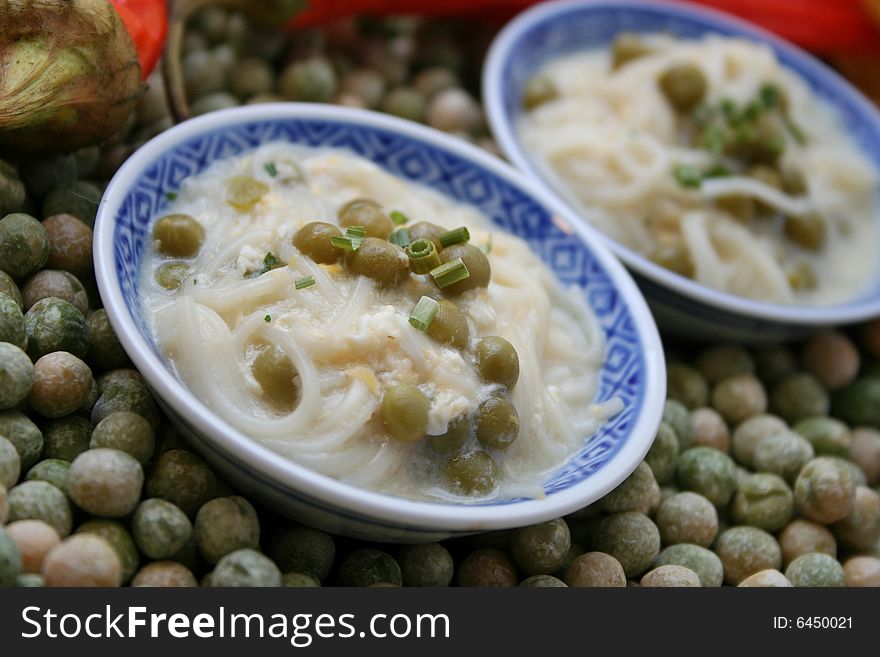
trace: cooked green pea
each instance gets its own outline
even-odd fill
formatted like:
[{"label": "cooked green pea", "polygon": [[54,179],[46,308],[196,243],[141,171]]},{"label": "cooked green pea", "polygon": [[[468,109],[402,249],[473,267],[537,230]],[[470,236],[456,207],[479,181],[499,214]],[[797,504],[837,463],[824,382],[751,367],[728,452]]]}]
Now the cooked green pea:
[{"label": "cooked green pea", "polygon": [[252,365],[252,374],[261,387],[264,395],[275,407],[286,410],[291,409],[295,406],[299,396],[299,376],[295,366],[290,359],[280,348],[273,346],[267,346],[259,351]]},{"label": "cooked green pea", "polygon": [[467,319],[465,315],[455,303],[442,298],[438,303],[437,313],[425,332],[433,339],[442,344],[452,346],[458,349],[466,349],[469,343],[470,334]]},{"label": "cooked green pea", "polygon": [[616,36],[612,45],[612,69],[615,70],[627,63],[638,58],[651,54],[652,50],[637,34],[625,32]]},{"label": "cooked green pea", "polygon": [[497,477],[496,466],[490,455],[482,451],[476,451],[459,455],[449,460],[445,468],[446,477],[455,491],[468,495],[487,495],[495,489]]},{"label": "cooked green pea", "polygon": [[339,225],[345,228],[356,226],[364,227],[367,237],[386,239],[394,228],[394,224],[378,203],[370,199],[358,198],[343,205],[338,211]]},{"label": "cooked green pea", "polygon": [[332,224],[324,222],[311,222],[302,226],[293,237],[293,245],[302,253],[316,262],[323,264],[331,264],[337,262],[342,255],[341,251],[332,245],[330,238],[334,236],[342,236],[342,233],[338,227]]},{"label": "cooked green pea", "polygon": [[440,253],[441,262],[446,262],[461,258],[469,273],[468,277],[443,288],[444,294],[456,295],[468,290],[487,287],[490,281],[491,269],[488,258],[482,250],[470,243],[458,243],[443,249]]},{"label": "cooked green pea", "polygon": [[186,214],[175,213],[164,216],[155,223],[153,230],[153,237],[158,243],[156,247],[158,251],[168,256],[177,257],[191,257],[197,254],[204,240],[205,230],[196,219]]},{"label": "cooked green pea", "polygon": [[784,230],[785,234],[792,242],[805,249],[812,251],[817,251],[823,246],[826,236],[826,223],[820,215],[813,213],[799,216],[790,215],[785,218]]},{"label": "cooked green pea", "polygon": [[226,181],[226,203],[240,212],[245,212],[249,211],[261,200],[263,196],[269,192],[269,187],[265,184],[249,176],[233,176]]},{"label": "cooked green pea", "polygon": [[664,95],[677,111],[684,112],[689,111],[699,103],[705,95],[707,88],[707,83],[705,77],[699,68],[692,64],[680,64],[669,68],[659,79],[659,86]]},{"label": "cooked green pea", "polygon": [[519,420],[518,413],[514,405],[507,397],[499,395],[493,395],[479,404],[475,422],[476,435],[481,444],[489,448],[498,449],[506,448],[517,438],[519,431]]},{"label": "cooked green pea", "polygon": [[395,287],[401,283],[409,271],[409,259],[402,249],[382,239],[371,237],[367,237],[356,251],[347,253],[345,262],[348,270],[353,274],[365,276],[372,279],[381,287]]},{"label": "cooked green pea", "polygon": [[450,420],[447,427],[447,431],[444,434],[429,436],[428,439],[429,444],[433,450],[439,453],[449,453],[463,446],[469,434],[470,426],[469,420],[467,414],[462,414]]},{"label": "cooked green pea", "polygon": [[409,384],[396,384],[385,391],[380,409],[380,415],[383,423],[391,436],[397,440],[404,442],[414,442],[423,438],[426,432],[430,407],[430,400],[416,387]]},{"label": "cooked green pea", "polygon": [[475,349],[476,367],[481,377],[484,381],[501,384],[510,388],[516,384],[519,374],[519,359],[516,351],[511,343],[499,336],[490,336],[479,339]]},{"label": "cooked green pea", "polygon": [[155,279],[157,284],[166,289],[172,291],[178,289],[183,282],[190,274],[192,270],[186,263],[180,262],[169,262],[161,264],[156,270]]},{"label": "cooked green pea", "polygon": [[523,90],[523,105],[526,109],[531,110],[542,104],[554,99],[558,96],[558,91],[550,78],[540,74],[534,76],[527,81]]},{"label": "cooked green pea", "polygon": [[415,241],[419,239],[428,239],[433,243],[439,254],[444,248],[440,240],[440,236],[447,232],[445,228],[429,222],[420,221],[408,226],[411,240]]}]

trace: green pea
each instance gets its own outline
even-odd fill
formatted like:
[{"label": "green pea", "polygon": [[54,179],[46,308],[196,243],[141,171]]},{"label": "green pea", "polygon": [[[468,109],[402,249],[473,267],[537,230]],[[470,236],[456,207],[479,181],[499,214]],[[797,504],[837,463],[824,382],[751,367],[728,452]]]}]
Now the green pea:
[{"label": "green pea", "polygon": [[48,238],[44,227],[32,216],[21,213],[8,214],[0,220],[0,268],[14,278],[22,278],[36,271],[45,265],[49,254]]},{"label": "green pea", "polygon": [[269,187],[265,184],[249,176],[233,176],[226,181],[226,203],[240,212],[249,212],[261,200],[263,196],[269,192]]},{"label": "green pea", "polygon": [[531,110],[549,101],[554,99],[558,96],[558,92],[552,80],[545,76],[539,74],[534,76],[527,81],[523,90],[523,105],[526,109]]},{"label": "green pea", "polygon": [[347,253],[345,263],[348,270],[353,274],[365,276],[372,279],[381,287],[389,288],[395,287],[401,283],[409,272],[409,260],[402,249],[382,239],[371,237],[367,237],[356,251]]},{"label": "green pea", "polygon": [[612,46],[612,69],[615,70],[629,62],[652,53],[652,49],[636,34],[624,32],[618,35],[614,40]]},{"label": "green pea", "polygon": [[420,221],[408,226],[411,240],[415,241],[419,239],[427,239],[433,242],[438,254],[444,248],[440,240],[441,235],[447,232],[445,228],[429,222]]},{"label": "green pea", "polygon": [[519,431],[519,420],[518,413],[514,405],[507,397],[499,395],[493,395],[479,404],[476,419],[476,435],[481,444],[489,448],[498,449],[506,448],[517,438]]},{"label": "green pea", "polygon": [[360,226],[365,228],[367,237],[386,239],[394,228],[394,224],[378,203],[370,199],[356,198],[343,205],[338,212],[338,218],[342,227]]},{"label": "green pea", "polygon": [[469,434],[470,426],[469,420],[467,414],[462,414],[450,420],[448,424],[446,433],[439,435],[429,436],[428,440],[429,444],[433,450],[439,453],[448,453],[460,448],[463,446]]},{"label": "green pea", "polygon": [[467,495],[488,495],[496,488],[497,473],[495,464],[490,455],[482,451],[476,451],[455,456],[447,462],[445,469],[446,478],[456,491]]},{"label": "green pea", "polygon": [[397,384],[385,391],[380,409],[380,415],[384,425],[391,436],[397,440],[404,442],[414,442],[424,438],[427,428],[428,414],[430,407],[430,401],[419,389],[412,385],[406,384]]},{"label": "green pea", "polygon": [[156,283],[165,289],[172,291],[178,289],[183,282],[192,272],[190,266],[182,262],[167,262],[162,264],[157,268],[154,276]]},{"label": "green pea", "polygon": [[165,255],[175,257],[191,257],[197,254],[202,245],[205,235],[205,230],[197,220],[186,214],[175,213],[164,216],[155,223],[153,230],[153,238],[158,242],[157,250]]},{"label": "green pea", "polygon": [[24,314],[25,326],[28,338],[27,353],[35,361],[47,354],[57,351],[66,351],[80,358],[86,358],[90,345],[89,332],[83,315],[75,306],[59,298],[49,297],[38,301]]},{"label": "green pea", "polygon": [[43,216],[47,217],[59,214],[68,214],[72,215],[90,227],[94,225],[95,218],[102,194],[99,188],[95,184],[85,181],[77,180],[65,183],[51,190],[43,202]]},{"label": "green pea", "polygon": [[483,251],[474,245],[467,243],[458,243],[450,246],[442,250],[440,254],[441,261],[445,263],[460,257],[470,273],[468,277],[443,288],[444,294],[456,295],[471,289],[488,287],[490,281],[491,271],[489,260]]},{"label": "green pea", "polygon": [[24,312],[22,296],[19,288],[11,276],[4,271],[0,270],[0,294],[4,294],[11,298],[18,307],[20,311]]},{"label": "green pea", "polygon": [[300,252],[320,264],[331,264],[337,262],[343,253],[331,244],[330,237],[343,235],[337,226],[324,222],[310,222],[301,227],[293,237],[293,244]]},{"label": "green pea", "polygon": [[426,334],[436,341],[462,350],[467,348],[470,337],[469,326],[465,315],[455,303],[445,299],[441,299],[435,317],[426,330]]},{"label": "green pea", "polygon": [[477,344],[475,352],[477,370],[484,381],[501,384],[510,388],[516,384],[519,374],[519,359],[516,351],[509,341],[499,336],[489,336],[480,339]]},{"label": "green pea", "polygon": [[267,346],[259,351],[252,365],[252,374],[261,387],[264,395],[274,406],[280,409],[293,409],[299,396],[299,378],[297,370],[289,358],[280,348],[273,346]]},{"label": "green pea", "polygon": [[699,103],[705,95],[707,88],[706,78],[697,66],[690,64],[680,64],[669,68],[658,80],[660,88],[664,95],[677,111],[684,112],[689,111]]},{"label": "green pea", "polygon": [[305,60],[294,62],[285,68],[279,78],[277,86],[281,96],[289,100],[308,102],[330,102],[335,94],[338,85],[335,72],[330,64],[326,59],[319,57],[313,57]]},{"label": "green pea", "polygon": [[826,236],[826,224],[822,217],[814,212],[806,215],[799,216],[789,215],[785,217],[784,231],[786,236],[793,242],[806,250],[817,251],[823,246]]}]

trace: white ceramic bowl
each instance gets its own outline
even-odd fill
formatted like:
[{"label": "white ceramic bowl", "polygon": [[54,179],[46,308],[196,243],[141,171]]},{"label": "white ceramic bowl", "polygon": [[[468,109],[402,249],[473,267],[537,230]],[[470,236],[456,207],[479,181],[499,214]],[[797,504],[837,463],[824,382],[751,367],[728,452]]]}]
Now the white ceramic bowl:
[{"label": "white ceramic bowl", "polygon": [[[845,126],[870,160],[880,167],[880,116],[876,108],[845,80],[809,54],[770,33],[727,14],[688,3],[655,2],[640,0],[561,0],[537,4],[506,25],[493,42],[483,72],[483,98],[491,128],[502,150],[521,171],[548,193],[559,196],[532,155],[524,149],[516,131],[524,83],[553,58],[577,52],[609,46],[619,32],[661,32],[684,38],[697,38],[710,33],[743,38],[769,45],[783,65],[806,80],[814,92],[838,112]],[[605,241],[629,268],[646,297],[659,325],[670,333],[716,341],[773,342],[795,338],[821,327],[853,323],[880,315],[880,278],[862,295],[844,303],[811,307],[761,302],[718,291],[662,268],[624,245],[605,237]]]},{"label": "white ceramic bowl", "polygon": [[[369,112],[322,105],[276,104],[229,109],[193,119],[162,133],[134,153],[112,180],[100,205],[95,228],[95,264],[98,283],[108,316],[129,356],[155,392],[166,413],[210,464],[232,483],[278,511],[331,532],[382,541],[427,541],[467,533],[526,525],[561,516],[589,504],[612,489],[634,469],[649,448],[660,419],[665,396],[665,368],[657,330],[645,302],[630,277],[591,229],[580,226],[570,212],[534,187],[508,165],[465,142],[409,122]],[[475,205],[500,225],[526,239],[563,282],[581,287],[605,331],[608,349],[597,400],[621,397],[627,407],[585,442],[574,458],[545,479],[545,499],[507,499],[468,505],[417,502],[361,489],[315,472],[269,450],[226,423],[193,396],[162,359],[142,316],[137,275],[150,244],[149,221],[168,205],[167,195],[177,190],[182,180],[205,169],[215,160],[238,154],[270,141],[285,141],[302,145],[348,148],[399,176],[430,186],[460,201]]]}]

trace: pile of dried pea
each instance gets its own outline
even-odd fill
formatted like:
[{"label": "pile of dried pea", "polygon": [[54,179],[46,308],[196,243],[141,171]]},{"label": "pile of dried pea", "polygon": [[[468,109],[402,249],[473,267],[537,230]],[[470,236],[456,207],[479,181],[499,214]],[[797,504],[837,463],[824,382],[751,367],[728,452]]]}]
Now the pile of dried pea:
[{"label": "pile of dried pea", "polygon": [[[0,586],[128,585],[139,586],[721,586],[880,586],[880,320],[844,334],[830,331],[800,344],[749,350],[730,345],[707,347],[692,359],[669,349],[669,395],[662,423],[646,459],[614,492],[572,515],[535,526],[422,545],[380,545],[338,537],[294,523],[239,495],[190,450],[163,416],[139,374],[132,369],[101,308],[92,273],[91,228],[104,183],[133,149],[171,124],[155,75],[127,134],[99,148],[0,166]],[[295,36],[253,31],[240,16],[212,7],[202,12],[188,29],[185,62],[188,89],[196,112],[278,97],[366,106],[421,121],[491,147],[476,97],[477,70],[490,32],[474,39],[472,26],[405,19],[345,23]]]}]

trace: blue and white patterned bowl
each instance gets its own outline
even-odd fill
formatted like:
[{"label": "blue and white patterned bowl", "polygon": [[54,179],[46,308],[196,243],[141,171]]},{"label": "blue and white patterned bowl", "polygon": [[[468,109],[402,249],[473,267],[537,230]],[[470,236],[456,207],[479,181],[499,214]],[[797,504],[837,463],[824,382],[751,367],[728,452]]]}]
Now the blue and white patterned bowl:
[{"label": "blue and white patterned bowl", "polygon": [[[498,34],[491,47],[483,71],[483,99],[493,133],[503,151],[515,165],[544,190],[558,196],[531,154],[524,149],[516,131],[524,83],[548,62],[558,56],[609,46],[619,32],[660,32],[684,38],[697,38],[710,33],[743,38],[769,45],[783,65],[805,79],[814,93],[838,111],[843,123],[870,160],[880,166],[880,113],[855,88],[821,62],[789,43],[757,27],[721,12],[690,4],[636,0],[560,0],[541,4],[520,14]],[[709,288],[659,266],[625,246],[605,236],[606,243],[628,267],[647,298],[658,324],[665,330],[689,337],[742,342],[774,342],[802,336],[820,327],[852,323],[880,315],[880,278],[860,297],[841,304],[810,307],[759,302]]]},{"label": "blue and white patterned bowl", "polygon": [[[108,316],[128,354],[156,393],[164,409],[202,455],[232,483],[278,511],[332,532],[383,541],[424,541],[480,531],[526,525],[560,516],[589,504],[613,488],[635,468],[649,448],[660,419],[665,395],[665,369],[659,336],[647,306],[629,275],[590,229],[579,226],[570,212],[534,188],[508,165],[465,142],[412,123],[366,111],[307,104],[273,104],[230,109],[190,120],[159,135],[136,152],[113,178],[100,205],[95,228],[95,263],[98,283]],[[197,174],[218,159],[234,156],[271,141],[348,149],[375,162],[393,174],[429,186],[457,200],[475,206],[503,228],[526,239],[565,284],[579,286],[600,321],[608,342],[598,400],[621,397],[626,408],[586,441],[578,454],[545,481],[545,500],[507,499],[484,504],[462,505],[417,502],[361,489],[312,471],[274,453],[224,422],[192,395],[165,364],[146,325],[138,289],[139,270],[151,241],[146,227],[188,176]]]}]

